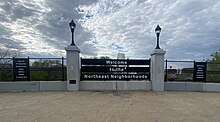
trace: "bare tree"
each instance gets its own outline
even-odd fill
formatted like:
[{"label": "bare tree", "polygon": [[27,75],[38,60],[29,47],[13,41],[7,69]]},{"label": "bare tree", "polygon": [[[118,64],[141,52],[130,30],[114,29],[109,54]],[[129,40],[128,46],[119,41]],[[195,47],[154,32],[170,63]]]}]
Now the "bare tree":
[{"label": "bare tree", "polygon": [[21,54],[19,50],[7,48],[3,47],[5,48],[1,47],[0,48],[0,64],[6,64],[10,62],[11,62],[13,57],[19,57]]},{"label": "bare tree", "polygon": [[110,57],[106,56],[101,56],[100,59],[110,59]]}]

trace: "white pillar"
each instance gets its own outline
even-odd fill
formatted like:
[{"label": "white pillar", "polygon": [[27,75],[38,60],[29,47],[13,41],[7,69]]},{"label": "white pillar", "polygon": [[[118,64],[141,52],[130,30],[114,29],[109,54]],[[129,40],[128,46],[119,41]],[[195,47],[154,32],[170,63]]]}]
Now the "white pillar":
[{"label": "white pillar", "polygon": [[154,91],[164,91],[164,56],[166,52],[167,51],[165,51],[162,49],[155,49],[151,55],[151,65],[150,70],[151,68],[151,73],[152,89]]},{"label": "white pillar", "polygon": [[79,89],[80,73],[80,66],[79,59],[80,61],[79,56],[80,50],[77,46],[73,45],[71,45],[65,48],[67,57],[67,90],[70,91],[78,91]]}]

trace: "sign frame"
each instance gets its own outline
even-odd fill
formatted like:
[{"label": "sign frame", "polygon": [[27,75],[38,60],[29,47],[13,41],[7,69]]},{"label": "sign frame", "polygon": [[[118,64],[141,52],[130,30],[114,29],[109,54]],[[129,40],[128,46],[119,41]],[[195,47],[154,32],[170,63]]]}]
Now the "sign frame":
[{"label": "sign frame", "polygon": [[125,80],[150,80],[150,59],[139,60],[129,59],[82,59],[81,57],[81,80]]},{"label": "sign frame", "polygon": [[13,58],[13,77],[14,81],[30,81],[30,71],[29,58]]},{"label": "sign frame", "polygon": [[193,81],[202,81],[206,82],[206,74],[207,66],[207,62],[194,62],[194,68]]}]

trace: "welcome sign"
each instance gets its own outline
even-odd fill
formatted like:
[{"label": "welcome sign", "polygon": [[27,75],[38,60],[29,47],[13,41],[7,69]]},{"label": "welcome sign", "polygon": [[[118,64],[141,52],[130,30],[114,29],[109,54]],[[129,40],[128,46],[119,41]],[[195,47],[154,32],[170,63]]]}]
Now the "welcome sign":
[{"label": "welcome sign", "polygon": [[128,60],[116,59],[81,59],[81,65],[82,63],[81,70],[81,80],[149,80],[150,78],[150,60],[134,60],[126,59]]}]

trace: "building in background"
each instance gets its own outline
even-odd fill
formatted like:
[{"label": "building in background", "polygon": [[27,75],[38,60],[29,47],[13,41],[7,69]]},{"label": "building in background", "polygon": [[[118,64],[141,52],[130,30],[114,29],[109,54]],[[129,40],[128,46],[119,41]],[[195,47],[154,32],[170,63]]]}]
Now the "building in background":
[{"label": "building in background", "polygon": [[[118,53],[117,55],[117,59],[125,59],[125,54],[123,53]],[[124,67],[122,68],[126,69],[127,65],[118,65],[118,67]],[[127,72],[117,72],[117,74],[127,74]]]},{"label": "building in background", "polygon": [[117,55],[117,59],[125,59],[125,54],[123,53],[118,53]]}]

